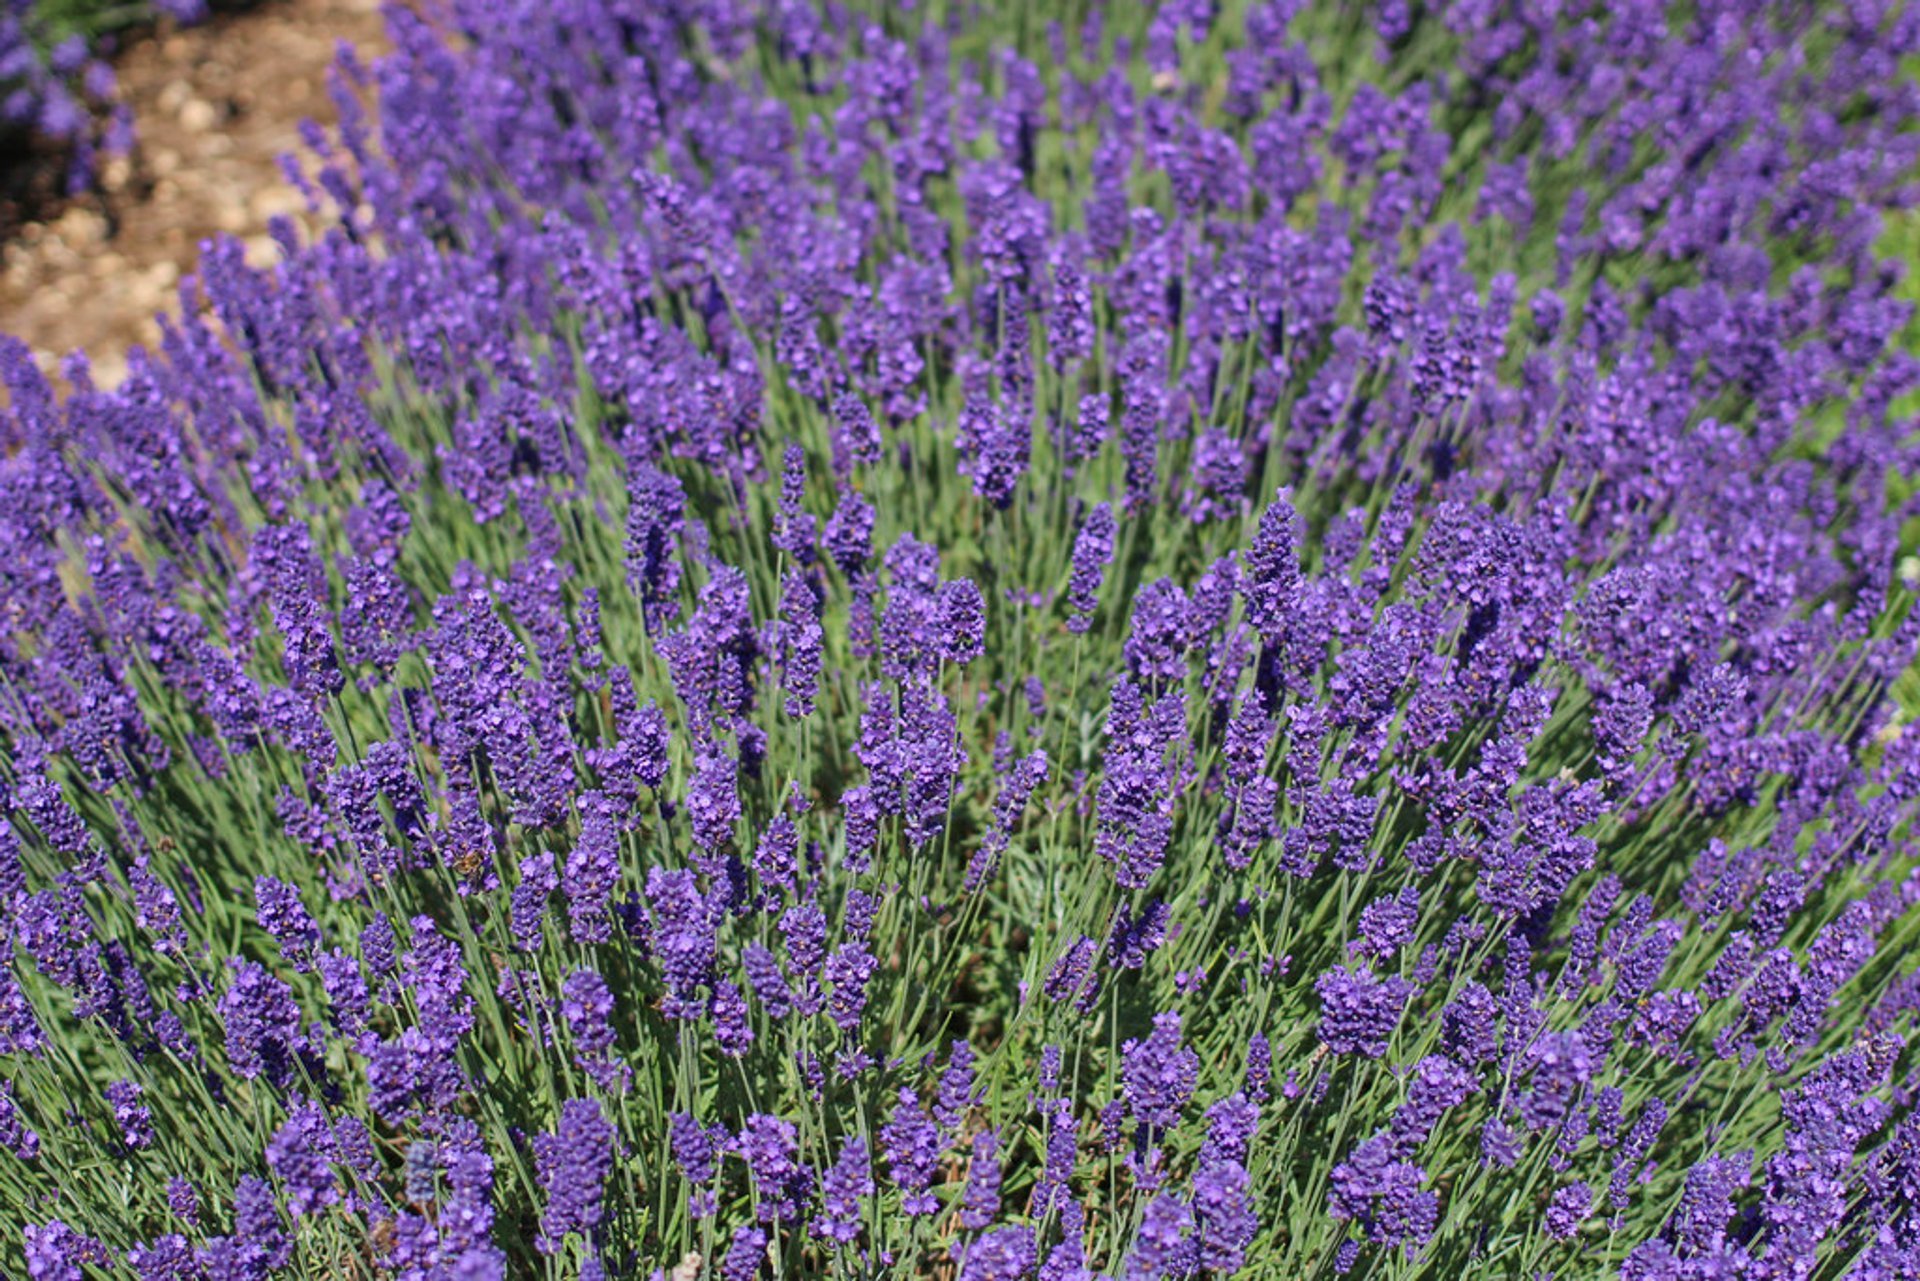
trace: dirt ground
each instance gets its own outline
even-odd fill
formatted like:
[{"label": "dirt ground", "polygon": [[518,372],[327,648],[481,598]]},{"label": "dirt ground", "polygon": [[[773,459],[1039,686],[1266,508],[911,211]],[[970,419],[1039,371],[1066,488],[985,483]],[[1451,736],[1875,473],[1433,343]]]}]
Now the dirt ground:
[{"label": "dirt ground", "polygon": [[341,40],[353,44],[368,60],[386,50],[378,0],[270,0],[258,7],[199,26],[135,40],[114,62],[122,98],[132,106],[137,140],[132,156],[102,161],[99,189],[23,223],[0,247],[0,331],[24,339],[50,374],[62,355],[78,347],[89,353],[98,383],[111,386],[123,377],[129,348],[158,343],[154,313],[174,309],[179,280],[194,269],[200,243],[222,232],[242,238],[252,262],[269,262],[276,252],[265,231],[274,214],[304,215],[304,203],[281,174],[279,155],[304,151],[297,132],[301,120],[334,121],[326,74]]}]

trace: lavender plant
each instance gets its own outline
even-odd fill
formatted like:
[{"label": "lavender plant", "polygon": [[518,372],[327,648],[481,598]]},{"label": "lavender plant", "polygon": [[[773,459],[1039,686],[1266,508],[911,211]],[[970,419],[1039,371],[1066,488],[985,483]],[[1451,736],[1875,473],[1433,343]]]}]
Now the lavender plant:
[{"label": "lavender plant", "polygon": [[1893,694],[1920,637],[1900,559],[1913,545],[1916,363],[1880,230],[1916,196],[1912,8],[1236,4],[1013,8],[472,1],[392,14],[393,57],[340,68],[341,125],[300,172],[333,229],[260,272],[216,242],[156,353],[107,393],[74,357],[62,399],[5,345],[0,885],[11,952],[0,990],[0,1184],[31,1277],[947,1276],[972,1281],[1222,1276],[1899,1277],[1920,1273],[1915,830],[1920,741]]}]

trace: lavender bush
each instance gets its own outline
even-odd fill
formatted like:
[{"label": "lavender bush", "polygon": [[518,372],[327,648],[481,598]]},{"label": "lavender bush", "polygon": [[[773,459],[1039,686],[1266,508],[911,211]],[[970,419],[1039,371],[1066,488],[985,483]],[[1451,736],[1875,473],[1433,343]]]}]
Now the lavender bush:
[{"label": "lavender bush", "polygon": [[1920,41],[1912,7],[1177,4],[1074,6],[1049,23],[1022,7],[472,0],[392,18],[396,55],[340,74],[344,125],[299,170],[334,229],[262,273],[215,243],[156,355],[104,393],[75,358],[61,399],[6,346],[0,895],[13,948],[0,988],[0,1188],[32,1278],[937,1276],[968,1280],[1197,1277],[1896,1278],[1918,1276],[1919,742],[1892,690],[1914,661],[1915,361],[1881,231],[1914,201],[1920,96],[1899,67]]}]

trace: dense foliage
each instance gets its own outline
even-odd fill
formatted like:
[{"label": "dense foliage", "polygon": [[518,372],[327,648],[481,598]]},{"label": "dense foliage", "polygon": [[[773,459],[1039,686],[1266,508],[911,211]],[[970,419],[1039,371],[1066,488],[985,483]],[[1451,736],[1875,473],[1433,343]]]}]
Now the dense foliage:
[{"label": "dense foliage", "polygon": [[339,136],[316,137],[302,180],[333,229],[261,272],[216,243],[157,354],[108,393],[73,359],[59,398],[11,344],[0,452],[0,908],[13,949],[0,985],[0,1184],[32,1277],[934,1276],[984,1280],[1212,1276],[1911,1277],[1919,1274],[1918,732],[1891,695],[1920,638],[1901,564],[1918,450],[1898,267],[1876,259],[1884,218],[1915,200],[1918,9],[1772,4],[1072,4],[1050,24],[1023,7],[468,0],[391,18],[398,52],[375,68],[343,63]]}]

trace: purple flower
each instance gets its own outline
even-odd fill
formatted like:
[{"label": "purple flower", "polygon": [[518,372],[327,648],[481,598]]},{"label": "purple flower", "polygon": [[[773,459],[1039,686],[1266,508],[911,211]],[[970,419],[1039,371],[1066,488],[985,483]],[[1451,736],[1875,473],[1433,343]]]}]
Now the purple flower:
[{"label": "purple flower", "polygon": [[12,1081],[0,1080],[0,1146],[22,1161],[32,1161],[38,1156],[41,1143],[40,1136],[30,1128],[24,1115],[14,1097]]},{"label": "purple flower", "polygon": [[798,1219],[802,1203],[810,1191],[810,1178],[798,1160],[797,1129],[790,1123],[761,1113],[748,1117],[733,1146],[748,1166],[757,1200],[757,1217],[761,1223],[795,1223]]},{"label": "purple flower", "polygon": [[[581,798],[581,830],[567,854],[559,885],[565,894],[571,936],[578,943],[603,943],[612,939],[612,924],[607,905],[620,876],[619,852],[620,834],[611,808],[592,793]],[[539,925],[550,888],[542,888],[551,872],[550,866],[529,859],[521,865],[525,902],[516,901],[516,938],[526,950],[538,950]]]},{"label": "purple flower", "polygon": [[721,1281],[754,1281],[766,1260],[769,1240],[767,1233],[758,1227],[747,1225],[736,1229],[720,1269]]},{"label": "purple flower", "polygon": [[685,806],[696,844],[710,855],[718,852],[731,841],[734,828],[741,815],[741,807],[736,785],[738,769],[735,759],[716,743],[697,753],[694,773],[688,784]]},{"label": "purple flower", "polygon": [[724,1055],[738,1059],[747,1053],[756,1038],[750,1024],[748,1007],[738,988],[733,983],[722,980],[714,983],[710,1014],[713,1021],[716,1041]]},{"label": "purple flower", "polygon": [[78,1232],[60,1220],[54,1220],[42,1225],[26,1224],[22,1227],[28,1277],[38,1281],[84,1281],[83,1265],[112,1266],[112,1256],[103,1244]]},{"label": "purple flower", "polygon": [[1461,987],[1459,996],[1443,1009],[1441,1018],[1443,1043],[1451,1056],[1461,1063],[1472,1066],[1490,1061],[1497,1054],[1499,1006],[1496,1000],[1486,987],[1470,980]]},{"label": "purple flower", "polygon": [[320,941],[320,931],[302,903],[295,889],[271,877],[261,876],[255,880],[255,894],[259,921],[262,927],[280,943],[282,956],[293,964],[296,970],[305,971]]},{"label": "purple flower", "polygon": [[1238,1271],[1246,1263],[1246,1252],[1258,1230],[1258,1220],[1252,1205],[1249,1173],[1238,1160],[1217,1159],[1202,1165],[1194,1174],[1192,1205],[1198,1228],[1201,1267],[1221,1276]]},{"label": "purple flower", "polygon": [[139,1149],[151,1146],[153,1138],[150,1109],[139,1102],[144,1088],[129,1079],[111,1082],[105,1089],[105,1097],[112,1110],[123,1139],[129,1148]]},{"label": "purple flower", "polygon": [[1368,955],[1383,961],[1391,958],[1399,949],[1412,941],[1419,919],[1419,893],[1416,887],[1409,885],[1393,896],[1376,899],[1361,910],[1359,921],[1360,938],[1348,944],[1349,952],[1359,955]]},{"label": "purple flower", "polygon": [[855,465],[876,465],[882,460],[882,440],[880,430],[865,402],[855,395],[843,391],[833,400],[834,431],[832,435],[833,467],[835,474],[844,478],[850,475]]},{"label": "purple flower", "polygon": [[1576,1095],[1592,1078],[1594,1063],[1587,1043],[1580,1032],[1542,1033],[1527,1050],[1529,1088],[1521,1097],[1521,1112],[1531,1129],[1540,1130],[1557,1125],[1567,1114]]},{"label": "purple flower", "polygon": [[293,1254],[293,1243],[289,1237],[271,1185],[251,1174],[240,1176],[234,1195],[234,1240],[242,1255],[255,1265],[270,1271],[286,1266]]},{"label": "purple flower", "polygon": [[295,1217],[317,1215],[340,1200],[340,1190],[331,1167],[334,1151],[334,1137],[323,1110],[316,1104],[304,1104],[294,1110],[269,1141],[266,1153],[269,1166],[285,1191],[289,1209]]},{"label": "purple flower", "polygon": [[975,1076],[973,1050],[967,1042],[955,1040],[950,1046],[948,1065],[941,1075],[933,1113],[943,1130],[950,1134],[957,1131],[969,1110],[975,1105]]},{"label": "purple flower", "polygon": [[984,601],[978,586],[967,578],[942,583],[938,596],[938,654],[943,661],[963,666],[984,654]]},{"label": "purple flower", "polygon": [[1122,1087],[1129,1114],[1142,1126],[1162,1133],[1175,1127],[1196,1086],[1199,1066],[1198,1053],[1181,1045],[1182,1019],[1175,1011],[1155,1015],[1150,1036],[1130,1039],[1122,1045]]},{"label": "purple flower", "polygon": [[198,1196],[191,1182],[182,1176],[173,1176],[167,1183],[167,1198],[169,1209],[174,1217],[188,1224],[198,1224],[200,1208]]},{"label": "purple flower", "polygon": [[647,886],[654,954],[669,992],[665,1010],[670,1018],[697,1019],[705,1015],[707,1002],[700,996],[700,989],[712,981],[717,948],[709,906],[692,871],[650,868]]},{"label": "purple flower", "polygon": [[1574,1184],[1558,1188],[1550,1199],[1545,1220],[1548,1234],[1559,1240],[1568,1240],[1578,1234],[1581,1224],[1589,1212],[1592,1200],[1592,1191],[1586,1184]]},{"label": "purple flower", "polygon": [[1423,1188],[1427,1176],[1420,1166],[1393,1158],[1390,1141],[1383,1135],[1377,1135],[1357,1146],[1348,1158],[1333,1168],[1328,1199],[1329,1214],[1337,1220],[1357,1222],[1373,1242],[1386,1247],[1422,1245],[1429,1239],[1437,1226],[1439,1203],[1437,1194]]},{"label": "purple flower", "polygon": [[1331,1052],[1342,1054],[1357,1054],[1376,1059],[1384,1057],[1405,1005],[1411,984],[1395,975],[1378,980],[1369,967],[1362,966],[1357,969],[1333,969],[1321,974],[1314,984],[1321,1003],[1319,1038]]},{"label": "purple flower", "polygon": [[599,1103],[591,1099],[572,1099],[563,1104],[555,1133],[534,1136],[534,1153],[538,1183],[546,1198],[536,1245],[543,1254],[559,1253],[568,1234],[590,1235],[602,1220],[604,1185],[613,1168],[617,1136],[613,1126],[606,1121]]},{"label": "purple flower", "polygon": [[941,1150],[939,1133],[911,1089],[901,1086],[893,1112],[880,1131],[882,1152],[888,1164],[890,1177],[902,1193],[902,1211],[910,1216],[932,1215],[938,1211],[939,1203],[929,1192]]},{"label": "purple flower", "polygon": [[1129,632],[1122,651],[1131,674],[1147,688],[1162,688],[1183,678],[1186,671],[1186,654],[1195,637],[1192,608],[1186,594],[1169,579],[1160,579],[1143,587],[1135,598]]},{"label": "purple flower", "polygon": [[814,544],[817,520],[803,508],[806,480],[806,451],[797,443],[789,441],[784,452],[777,522],[772,541],[775,548],[801,567],[811,564],[815,556]]},{"label": "purple flower", "polygon": [[867,1002],[867,986],[879,967],[878,961],[863,942],[856,940],[843,944],[826,958],[822,975],[830,990],[828,1005],[829,1014],[836,1026],[844,1032],[851,1033],[857,1030]]},{"label": "purple flower", "polygon": [[171,1281],[203,1275],[191,1246],[183,1234],[169,1233],[150,1241],[137,1244],[126,1252],[127,1263],[141,1281]]},{"label": "purple flower", "polygon": [[1479,1083],[1474,1074],[1443,1055],[1429,1055],[1415,1064],[1407,1088],[1405,1101],[1392,1117],[1390,1132],[1403,1149],[1410,1152],[1426,1140],[1443,1114],[1461,1104],[1479,1090]]},{"label": "purple flower", "polygon": [[300,1012],[289,987],[255,963],[236,960],[230,963],[233,977],[219,1004],[219,1011],[224,1021],[229,1065],[238,1076],[250,1080],[263,1076],[274,1085],[283,1087],[291,1078],[295,1053],[300,1044]]},{"label": "purple flower", "polygon": [[630,479],[626,537],[627,584],[638,595],[647,632],[654,636],[680,612],[677,597],[680,582],[679,537],[685,527],[685,492],[679,479],[643,465]]},{"label": "purple flower", "polygon": [[850,1138],[843,1142],[838,1158],[822,1177],[820,1210],[809,1224],[809,1235],[841,1245],[850,1245],[859,1237],[864,1220],[863,1201],[872,1197],[874,1190],[867,1147],[859,1138]]},{"label": "purple flower", "polygon": [[1091,627],[1093,614],[1097,609],[1105,568],[1112,560],[1114,552],[1115,523],[1111,505],[1103,502],[1091,509],[1076,538],[1071,555],[1071,576],[1067,595],[1073,611],[1068,621],[1068,630],[1083,634]]},{"label": "purple flower", "polygon": [[992,875],[998,861],[1010,844],[1012,828],[1026,809],[1033,794],[1048,778],[1049,764],[1045,749],[1036,749],[1007,772],[1000,790],[996,796],[989,825],[979,848],[969,862],[965,885],[969,893],[977,891]]},{"label": "purple flower", "polygon": [[1128,1257],[1124,1275],[1127,1281],[1153,1281],[1187,1274],[1195,1264],[1196,1243],[1192,1235],[1194,1216],[1188,1205],[1172,1194],[1162,1192],[1148,1204]]},{"label": "purple flower", "polygon": [[961,1203],[960,1221],[962,1228],[977,1231],[987,1228],[999,1214],[1002,1171],[999,1137],[993,1129],[980,1132],[974,1137],[966,1184]]},{"label": "purple flower", "polygon": [[522,859],[519,866],[519,880],[512,892],[509,905],[510,932],[517,948],[526,952],[539,952],[544,940],[544,924],[548,899],[559,886],[553,853],[548,852]]},{"label": "purple flower", "polygon": [[604,978],[593,969],[579,969],[570,974],[562,985],[561,1012],[582,1055],[588,1058],[600,1056],[613,1046],[615,1038],[612,1023],[615,1005],[613,995]]},{"label": "purple flower", "polygon": [[724,1128],[702,1126],[691,1114],[675,1113],[669,1117],[669,1136],[674,1159],[682,1175],[692,1187],[688,1210],[694,1218],[710,1218],[716,1209],[714,1193],[709,1187],[718,1173],[718,1144],[727,1137]]},{"label": "purple flower", "polygon": [[797,569],[785,576],[781,599],[781,687],[785,694],[784,709],[788,715],[800,719],[810,716],[814,710],[822,664],[825,633],[820,623],[821,601],[814,581]]},{"label": "purple flower", "polygon": [[829,555],[844,575],[851,578],[863,568],[872,555],[872,541],[876,517],[874,509],[858,491],[846,490],[827,523],[824,533],[824,542]]}]

